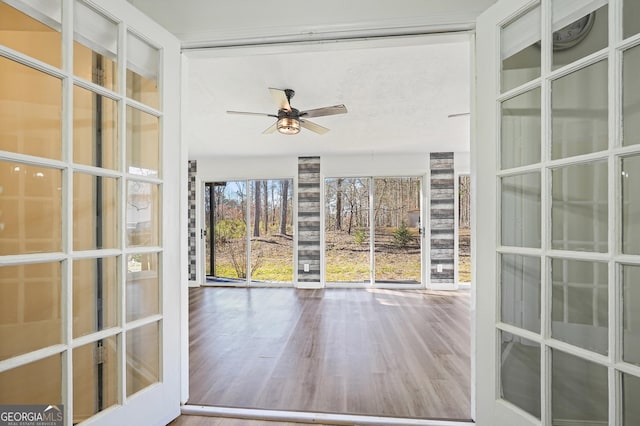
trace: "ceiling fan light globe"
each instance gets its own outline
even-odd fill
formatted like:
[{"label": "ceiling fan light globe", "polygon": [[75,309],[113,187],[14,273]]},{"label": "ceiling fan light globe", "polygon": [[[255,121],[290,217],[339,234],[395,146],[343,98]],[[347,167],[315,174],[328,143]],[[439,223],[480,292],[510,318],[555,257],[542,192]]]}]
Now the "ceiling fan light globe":
[{"label": "ceiling fan light globe", "polygon": [[277,125],[277,129],[279,133],[290,135],[296,134],[300,132],[300,123],[297,119],[289,117],[283,117],[278,119]]}]

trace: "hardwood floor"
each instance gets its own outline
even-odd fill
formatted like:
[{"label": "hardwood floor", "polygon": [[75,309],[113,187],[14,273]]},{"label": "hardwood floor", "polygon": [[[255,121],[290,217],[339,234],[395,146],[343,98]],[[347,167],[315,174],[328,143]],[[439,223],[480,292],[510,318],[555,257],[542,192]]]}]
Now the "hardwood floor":
[{"label": "hardwood floor", "polygon": [[[182,415],[168,425],[170,426],[304,426],[307,424],[297,423],[289,423],[264,421],[229,418],[194,416],[186,415]],[[313,424],[317,426],[329,426],[316,423]]]},{"label": "hardwood floor", "polygon": [[346,289],[302,290],[287,288],[226,288],[202,287],[190,289],[190,404],[419,418],[468,419],[470,410],[470,346],[469,291],[441,292],[416,290]]}]

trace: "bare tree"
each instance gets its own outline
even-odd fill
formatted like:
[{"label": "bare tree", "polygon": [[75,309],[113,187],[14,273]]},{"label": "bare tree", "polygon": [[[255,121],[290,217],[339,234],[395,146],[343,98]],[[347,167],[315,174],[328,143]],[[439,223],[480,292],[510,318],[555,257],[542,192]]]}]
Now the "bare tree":
[{"label": "bare tree", "polygon": [[471,184],[469,175],[462,175],[459,179],[459,228],[470,228],[470,190]]},{"label": "bare tree", "polygon": [[336,184],[337,189],[336,192],[336,203],[335,224],[335,229],[339,231],[342,230],[342,188],[343,178],[338,178]]},{"label": "bare tree", "polygon": [[259,224],[260,226],[261,206],[261,185],[260,181],[254,181],[254,219],[253,236],[257,238],[260,234],[260,229]]},{"label": "bare tree", "polygon": [[280,223],[280,234],[286,235],[287,216],[288,198],[288,193],[289,181],[286,179],[281,180],[281,200]]},{"label": "bare tree", "polygon": [[268,199],[269,195],[268,190],[268,182],[269,181],[265,180],[261,182],[263,182],[264,204],[264,226],[263,226],[265,234],[268,234],[268,227],[269,221],[268,223],[269,207],[269,203]]}]

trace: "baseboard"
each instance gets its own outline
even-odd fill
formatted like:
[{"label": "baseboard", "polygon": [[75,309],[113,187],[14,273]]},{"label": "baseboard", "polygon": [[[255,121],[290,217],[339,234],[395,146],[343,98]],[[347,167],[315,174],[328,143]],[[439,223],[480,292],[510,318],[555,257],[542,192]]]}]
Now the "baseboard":
[{"label": "baseboard", "polygon": [[459,282],[458,285],[458,289],[470,289],[471,287],[471,283],[469,282]]},{"label": "baseboard", "polygon": [[431,283],[427,288],[427,290],[448,291],[454,291],[459,289],[458,284],[452,284],[454,283],[449,284],[437,283]]},{"label": "baseboard", "polygon": [[202,285],[196,281],[189,281],[188,283],[188,287],[192,288],[195,287],[199,287]]},{"label": "baseboard", "polygon": [[323,285],[319,282],[297,282],[295,286],[295,288],[304,289],[322,289]]}]

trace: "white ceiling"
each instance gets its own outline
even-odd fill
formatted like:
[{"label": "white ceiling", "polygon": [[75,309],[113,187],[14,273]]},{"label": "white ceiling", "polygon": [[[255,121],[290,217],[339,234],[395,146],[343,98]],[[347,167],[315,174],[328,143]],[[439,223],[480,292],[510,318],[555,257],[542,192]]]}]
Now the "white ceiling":
[{"label": "white ceiling", "polygon": [[[399,0],[392,2],[354,0],[361,8],[344,6],[349,2],[330,0],[297,5],[295,9],[287,9],[285,24],[276,10],[281,1],[219,3],[202,0],[129,0],[182,39],[187,59],[184,121],[186,141],[191,159],[214,156],[247,156],[397,153],[421,153],[433,151],[469,151],[469,115],[448,118],[450,114],[468,113],[470,109],[470,33],[412,36],[408,34],[437,30],[472,29],[474,17],[496,0]],[[277,110],[268,91],[269,87],[294,89],[296,94],[291,103],[300,110],[344,103],[349,111],[346,115],[318,117],[311,120],[332,130],[321,136],[304,129],[297,135],[260,134],[274,122],[268,117],[228,115],[226,109],[276,114]],[[197,49],[204,46],[234,46]]]}]

